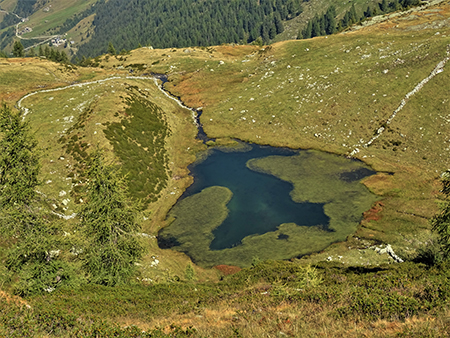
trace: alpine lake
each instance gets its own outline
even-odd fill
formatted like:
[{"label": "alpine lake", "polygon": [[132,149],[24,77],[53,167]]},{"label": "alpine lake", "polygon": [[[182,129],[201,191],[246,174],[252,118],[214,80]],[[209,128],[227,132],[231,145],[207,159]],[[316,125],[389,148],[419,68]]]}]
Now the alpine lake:
[{"label": "alpine lake", "polygon": [[342,241],[355,232],[364,212],[369,209],[378,198],[361,183],[362,178],[375,174],[373,170],[362,162],[323,152],[310,150],[295,150],[251,144],[240,142],[240,146],[232,148],[218,147],[210,149],[189,168],[195,181],[185,192],[167,216],[169,225],[158,232],[158,243],[161,248],[169,248],[186,253],[198,266],[209,267],[224,264],[245,267],[251,265],[254,260],[280,259],[290,259],[322,250],[334,242]]}]

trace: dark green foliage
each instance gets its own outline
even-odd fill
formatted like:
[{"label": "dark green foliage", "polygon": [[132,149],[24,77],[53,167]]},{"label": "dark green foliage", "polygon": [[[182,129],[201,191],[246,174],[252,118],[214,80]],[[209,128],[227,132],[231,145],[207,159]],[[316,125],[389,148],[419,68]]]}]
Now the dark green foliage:
[{"label": "dark green foliage", "polygon": [[[307,39],[313,37],[333,34],[337,32],[336,17],[336,10],[334,6],[330,6],[323,16],[316,16],[308,22],[307,26],[302,30],[304,31],[299,32],[299,38]],[[344,22],[350,14],[346,14],[342,22]]]},{"label": "dark green foliage", "polygon": [[396,11],[400,9],[401,7],[400,2],[399,4],[399,0],[395,0],[389,3],[389,7],[392,11]]},{"label": "dark green foliage", "polygon": [[29,135],[29,127],[27,123],[22,121],[21,112],[13,112],[6,104],[2,104],[0,111],[0,208],[8,206],[28,204],[35,198],[35,188],[38,184],[39,162],[36,153],[36,147],[37,143],[35,139]]},{"label": "dark green foliage", "polygon": [[29,52],[27,56],[32,57],[36,56],[35,55],[35,51],[34,48],[30,48]]},{"label": "dark green foliage", "polygon": [[219,45],[225,43],[243,43],[252,42],[260,36],[266,43],[273,35],[283,31],[282,21],[291,19],[302,13],[301,0],[279,0],[273,1],[241,0],[233,1],[223,0],[217,1],[209,0],[205,1],[183,0],[132,1],[110,0],[96,3],[96,16],[93,23],[95,30],[91,40],[80,47],[79,55],[93,56],[108,52],[108,45],[105,41],[111,42],[117,50],[134,48],[139,44],[148,43],[157,48]]},{"label": "dark green foliage", "polygon": [[26,17],[30,15],[35,12],[38,8],[37,7],[38,0],[18,0],[14,12],[15,13],[22,17]]},{"label": "dark green foliage", "polygon": [[313,21],[311,20],[310,20],[307,25],[305,29],[301,32],[299,32],[299,34],[298,38],[301,39],[308,39],[312,37],[312,25]]},{"label": "dark green foliage", "polygon": [[120,327],[117,323],[112,323],[97,317],[87,317],[83,314],[73,314],[72,311],[66,311],[50,306],[44,303],[33,305],[33,307],[16,302],[6,300],[0,297],[0,336],[11,338],[36,337],[47,337],[51,336],[62,337],[97,338],[108,338],[112,337],[119,338],[174,338],[191,337],[195,335],[195,329],[191,328],[187,328],[183,329],[175,325],[164,329],[154,329],[146,332],[135,326]]},{"label": "dark green foliage", "polygon": [[16,207],[3,210],[1,221],[4,230],[8,229],[14,236],[17,240],[16,244],[9,250],[6,262],[6,267],[17,276],[17,282],[13,285],[15,293],[21,296],[26,296],[48,292],[52,292],[56,289],[62,286],[77,286],[82,282],[82,278],[76,270],[73,265],[63,259],[63,252],[67,247],[68,243],[60,233],[61,231],[58,222],[52,220],[52,216],[43,212],[26,208],[20,208]]},{"label": "dark green foliage", "polygon": [[2,32],[0,35],[0,50],[2,50],[6,48],[12,40],[11,40],[15,35],[15,27],[10,27]]},{"label": "dark green foliage", "polygon": [[48,59],[55,62],[64,63],[69,63],[69,60],[67,55],[64,50],[60,51],[56,49],[52,48],[47,45],[46,45],[44,49],[40,46],[38,52],[39,56],[44,56]]},{"label": "dark green foliage", "polygon": [[23,57],[25,55],[24,52],[24,47],[20,41],[15,41],[13,47],[13,55],[16,57]]},{"label": "dark green foliage", "polygon": [[6,14],[2,21],[0,23],[0,30],[10,26],[14,26],[16,24],[20,22],[20,19],[15,16],[16,15],[11,14],[7,13],[9,14]]},{"label": "dark green foliage", "polygon": [[450,171],[448,170],[441,175],[442,188],[442,193],[444,194],[445,200],[441,204],[440,209],[440,213],[433,217],[431,223],[433,231],[437,234],[439,243],[445,259],[448,259],[450,256]]},{"label": "dark green foliage", "polygon": [[90,281],[94,283],[111,286],[125,283],[135,271],[135,262],[140,259],[143,250],[136,237],[136,233],[140,228],[137,218],[139,207],[137,202],[128,197],[125,180],[116,166],[105,164],[102,153],[98,151],[93,154],[87,170],[88,181],[86,187],[86,202],[81,206],[79,214],[81,220],[80,224],[86,237],[87,245],[83,255],[84,267]]},{"label": "dark green foliage", "polygon": [[108,49],[108,53],[112,55],[115,55],[116,53],[116,51],[112,43],[110,42],[109,41]]},{"label": "dark green foliage", "polygon": [[376,7],[371,8],[369,5],[364,12],[362,17],[357,14],[354,4],[352,6],[344,15],[342,19],[336,24],[336,12],[334,6],[331,6],[323,16],[316,16],[308,22],[307,26],[298,34],[298,39],[306,39],[318,36],[333,34],[359,22],[362,18],[369,18],[378,14],[377,7],[380,9],[381,13],[386,13],[419,5],[421,1],[417,0],[396,0],[389,2],[384,0]]},{"label": "dark green foliage", "polygon": [[114,151],[122,163],[122,171],[127,174],[127,179],[130,191],[133,197],[144,199],[144,202],[155,201],[161,191],[167,184],[167,153],[165,149],[165,144],[166,138],[169,134],[169,130],[167,124],[164,119],[162,112],[157,106],[150,102],[145,98],[132,92],[133,88],[130,88],[131,96],[127,101],[129,106],[125,111],[121,123],[110,123],[104,132],[114,149]]},{"label": "dark green foliage", "polygon": [[7,58],[8,56],[5,52],[0,50],[0,58]]}]

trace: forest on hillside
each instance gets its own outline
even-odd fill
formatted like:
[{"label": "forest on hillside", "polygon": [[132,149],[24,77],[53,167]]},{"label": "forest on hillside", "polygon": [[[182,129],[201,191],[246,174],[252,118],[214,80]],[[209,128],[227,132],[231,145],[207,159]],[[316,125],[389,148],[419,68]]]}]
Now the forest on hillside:
[{"label": "forest on hillside", "polygon": [[300,39],[307,39],[319,36],[330,35],[343,30],[350,26],[368,18],[378,15],[384,14],[400,10],[404,10],[420,4],[420,0],[395,0],[391,1],[383,0],[379,3],[371,6],[369,5],[363,13],[357,13],[354,4],[351,7],[343,16],[339,21],[337,18],[337,14],[335,6],[330,6],[323,15],[315,15],[315,17],[309,21],[305,28],[299,32],[298,37]]},{"label": "forest on hillside", "polygon": [[22,17],[27,17],[32,14],[38,9],[43,7],[51,1],[48,0],[18,0],[16,6],[13,12]]},{"label": "forest on hillside", "polygon": [[302,11],[301,0],[220,0],[216,1],[208,0],[204,1],[190,0],[134,0],[130,1],[110,0],[99,2],[96,6],[96,16],[93,23],[95,29],[90,41],[80,47],[78,55],[95,56],[106,52],[110,41],[118,49],[133,49],[139,45],[149,45],[158,48],[219,45],[223,43],[251,43],[261,36],[262,42],[267,42],[283,31],[283,21],[291,19],[299,15]]}]

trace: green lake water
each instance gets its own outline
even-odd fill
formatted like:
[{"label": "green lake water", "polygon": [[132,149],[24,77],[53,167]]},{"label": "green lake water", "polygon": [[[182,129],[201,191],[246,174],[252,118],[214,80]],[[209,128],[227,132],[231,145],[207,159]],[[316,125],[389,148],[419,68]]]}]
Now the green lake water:
[{"label": "green lake water", "polygon": [[217,148],[209,152],[207,157],[190,167],[195,182],[186,191],[167,216],[171,224],[160,231],[158,238],[160,247],[178,250],[187,253],[197,264],[207,267],[222,264],[249,266],[254,258],[263,259],[287,259],[321,250],[333,242],[342,240],[355,231],[364,211],[370,208],[376,197],[359,182],[362,178],[376,173],[362,163],[338,156],[316,151],[293,150],[246,144],[242,148],[234,150]]}]

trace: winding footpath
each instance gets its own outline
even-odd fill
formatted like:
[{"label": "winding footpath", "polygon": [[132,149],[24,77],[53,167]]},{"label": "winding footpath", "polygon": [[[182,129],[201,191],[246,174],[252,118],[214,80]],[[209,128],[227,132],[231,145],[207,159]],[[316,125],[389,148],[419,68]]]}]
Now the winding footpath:
[{"label": "winding footpath", "polygon": [[[447,56],[441,61],[437,65],[430,74],[429,76],[424,79],[414,87],[414,89],[408,93],[404,97],[397,108],[386,121],[386,125],[389,125],[394,119],[397,115],[405,106],[410,98],[417,93],[433,78],[440,73],[444,71],[445,64],[450,60],[450,44],[447,47],[447,53],[446,51]],[[386,128],[382,126],[380,126],[375,135],[367,142],[362,145],[362,147],[367,148],[377,139],[382,135]],[[359,148],[356,148],[350,152],[349,156],[353,157],[353,156],[357,154],[360,150]]]},{"label": "winding footpath", "polygon": [[147,77],[145,76],[115,76],[104,79],[87,82],[79,83],[51,89],[46,89],[40,90],[27,94],[18,100],[16,108],[17,108],[23,111],[23,115],[22,117],[24,120],[29,111],[29,109],[22,106],[22,101],[36,94],[53,92],[65,90],[71,88],[80,88],[84,86],[95,84],[99,84],[114,80],[127,79],[153,80],[156,86],[164,95],[177,103],[181,107],[192,111],[192,116],[194,124],[198,127],[199,123],[197,117],[197,112],[193,109],[183,104],[181,100],[171,95],[166,91],[164,90],[163,86],[158,84],[158,77],[154,76]]},{"label": "winding footpath", "polygon": [[[199,125],[197,117],[197,112],[193,109],[186,106],[177,98],[171,95],[163,89],[163,86],[158,84],[158,77],[156,76],[147,77],[143,76],[115,76],[104,79],[80,83],[65,86],[51,89],[46,89],[40,90],[27,94],[18,100],[16,108],[20,109],[23,113],[22,119],[24,120],[30,109],[23,107],[22,102],[26,99],[36,94],[54,92],[65,90],[71,88],[79,88],[90,85],[95,84],[99,84],[115,80],[123,80],[127,79],[136,80],[153,80],[156,86],[164,95],[177,103],[181,107],[192,111],[192,116],[194,124],[198,127]],[[67,220],[73,219],[78,214],[74,213],[70,215],[66,215],[62,214],[52,211],[52,213],[62,219]]]},{"label": "winding footpath", "polygon": [[[60,35],[44,36],[38,36],[30,38],[26,38],[22,37],[19,33],[19,25],[26,21],[23,21],[25,18],[20,17],[18,14],[4,10],[0,10],[0,12],[15,16],[21,21],[13,26],[15,26],[15,36],[20,39],[22,40],[26,40],[45,39],[31,46],[24,48],[24,50],[28,50],[35,47],[45,43],[59,36]],[[10,27],[14,25],[9,26]]]}]

